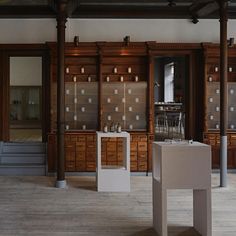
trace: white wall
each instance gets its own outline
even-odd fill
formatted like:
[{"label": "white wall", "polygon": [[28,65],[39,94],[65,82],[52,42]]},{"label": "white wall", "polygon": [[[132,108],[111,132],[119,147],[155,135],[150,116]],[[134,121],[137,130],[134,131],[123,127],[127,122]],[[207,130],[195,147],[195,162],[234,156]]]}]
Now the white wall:
[{"label": "white wall", "polygon": [[45,43],[45,41],[55,41],[56,39],[56,23],[55,19],[4,19],[0,19],[0,44],[7,43]]},{"label": "white wall", "polygon": [[[90,42],[97,41],[122,41],[124,36],[129,35],[131,36],[131,41],[145,41],[170,42],[184,42],[188,43],[197,42],[219,42],[219,20],[201,20],[198,24],[194,25],[188,20],[150,20],[140,19],[136,20],[116,19],[69,19],[67,23],[67,33],[66,37],[67,41],[73,41],[74,35],[79,35],[81,41],[86,41]],[[47,41],[56,41],[56,19],[10,19],[0,19],[0,43],[43,43]],[[236,20],[229,20],[229,28],[228,37],[236,37]]]},{"label": "white wall", "polygon": [[[124,20],[101,19],[97,20],[85,19],[70,19],[68,22],[68,30],[67,39],[72,42],[75,35],[79,35],[81,41],[121,41],[127,35],[131,35],[131,41],[151,41],[153,40],[159,42],[184,42],[188,43],[199,42],[219,42],[220,27],[219,20],[200,20],[199,24],[194,24],[188,20]],[[236,21],[229,20],[229,36],[232,37],[232,36],[236,37]]]},{"label": "white wall", "polygon": [[40,57],[10,57],[10,85],[13,86],[18,86],[16,85],[25,86],[38,86],[42,85],[42,58]]}]

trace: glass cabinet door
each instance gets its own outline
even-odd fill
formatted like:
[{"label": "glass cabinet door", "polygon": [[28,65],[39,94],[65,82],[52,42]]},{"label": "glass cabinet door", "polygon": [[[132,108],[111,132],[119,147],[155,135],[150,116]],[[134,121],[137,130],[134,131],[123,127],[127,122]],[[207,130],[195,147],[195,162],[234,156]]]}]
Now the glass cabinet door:
[{"label": "glass cabinet door", "polygon": [[145,131],[147,127],[146,114],[146,104],[147,82],[111,82],[107,83],[105,82],[102,86],[102,117],[103,125],[107,124],[109,127],[112,123],[116,125],[119,123],[123,130],[128,130]]},{"label": "glass cabinet door", "polygon": [[97,130],[98,124],[98,82],[83,82],[71,83],[67,82],[65,85],[65,110],[66,130]]}]

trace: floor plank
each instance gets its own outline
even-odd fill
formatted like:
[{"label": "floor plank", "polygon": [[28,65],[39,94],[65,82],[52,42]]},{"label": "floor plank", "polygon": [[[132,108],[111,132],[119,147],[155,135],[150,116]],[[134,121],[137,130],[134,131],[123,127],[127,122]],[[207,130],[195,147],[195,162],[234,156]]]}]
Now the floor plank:
[{"label": "floor plank", "polygon": [[[0,236],[11,236],[15,235],[20,236],[40,236],[44,235],[57,236],[76,236],[80,235],[93,236],[152,236],[156,235],[152,227],[152,178],[143,176],[131,176],[131,185],[132,191],[129,193],[99,193],[95,191],[95,178],[90,176],[67,177],[68,189],[54,189],[55,177],[0,177]],[[218,188],[219,178],[219,174],[212,174],[213,228],[213,236],[236,236],[236,174],[229,174],[229,188]],[[193,236],[198,235],[192,228],[192,191],[188,190],[172,190],[168,192],[168,219],[169,227],[168,231],[170,236]]]}]

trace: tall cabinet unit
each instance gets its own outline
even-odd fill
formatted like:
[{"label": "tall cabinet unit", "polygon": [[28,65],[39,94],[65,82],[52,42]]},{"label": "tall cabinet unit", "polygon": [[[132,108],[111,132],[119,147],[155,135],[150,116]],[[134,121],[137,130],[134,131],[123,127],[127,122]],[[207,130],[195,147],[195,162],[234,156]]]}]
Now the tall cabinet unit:
[{"label": "tall cabinet unit", "polygon": [[[219,168],[220,164],[220,63],[219,65],[220,60],[219,49],[218,45],[209,44],[211,45],[205,45],[204,49],[205,55],[205,113],[204,132],[203,136],[204,142],[212,146],[212,168]],[[228,128],[227,132],[228,140],[228,168],[236,168],[236,107],[235,103],[236,99],[236,48],[229,48],[228,85]]]},{"label": "tall cabinet unit", "polygon": [[[144,43],[137,43],[130,46],[126,46],[122,43],[80,43],[77,47],[70,43],[66,44],[65,61],[65,165],[66,171],[96,171],[96,131],[103,130],[103,126],[107,126],[109,131],[113,127],[121,126],[122,130],[127,131],[131,134],[131,171],[147,171],[151,152],[149,151],[150,143],[149,138],[153,135],[148,132],[150,118],[147,110],[149,81],[148,74],[147,51]],[[56,52],[55,44],[50,44],[51,52],[51,99],[50,103],[51,111],[51,131],[48,137],[48,161],[49,171],[55,171],[56,157],[56,66]],[[118,138],[103,138],[102,147],[102,165],[118,165],[122,163],[123,159],[123,142]]]},{"label": "tall cabinet unit", "polygon": [[[148,156],[147,119],[147,90],[148,84],[146,56],[120,55],[118,51],[116,56],[112,55],[103,56],[101,68],[102,73],[101,78],[101,127],[107,126],[110,127],[114,125],[121,125],[122,129],[131,133],[131,161],[130,166],[132,171],[147,171]],[[115,139],[110,138],[103,143],[102,148],[102,159],[103,165],[106,161],[108,165],[121,164],[123,155],[120,141]]]}]

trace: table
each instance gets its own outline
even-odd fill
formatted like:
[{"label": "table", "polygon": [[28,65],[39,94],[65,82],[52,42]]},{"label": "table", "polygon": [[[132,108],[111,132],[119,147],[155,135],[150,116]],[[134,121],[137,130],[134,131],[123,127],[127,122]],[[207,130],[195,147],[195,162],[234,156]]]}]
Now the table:
[{"label": "table", "polygon": [[153,142],[153,221],[154,229],[158,232],[160,236],[168,236],[167,221],[167,189],[193,189],[193,224],[195,229],[203,236],[212,236],[211,201],[211,150],[210,146],[198,142],[194,142],[191,144],[182,141],[178,143],[156,142]]},{"label": "table", "polygon": [[[97,134],[97,172],[96,170],[97,176],[96,174],[97,180],[97,190],[99,191],[108,192],[106,191],[113,192],[129,192],[130,190],[130,134],[127,132],[123,132],[119,133],[113,132],[103,133],[105,132],[98,131]],[[124,152],[123,165],[121,166],[111,165],[105,165],[105,166],[101,164],[101,150],[102,138],[123,138],[123,154]]]}]

